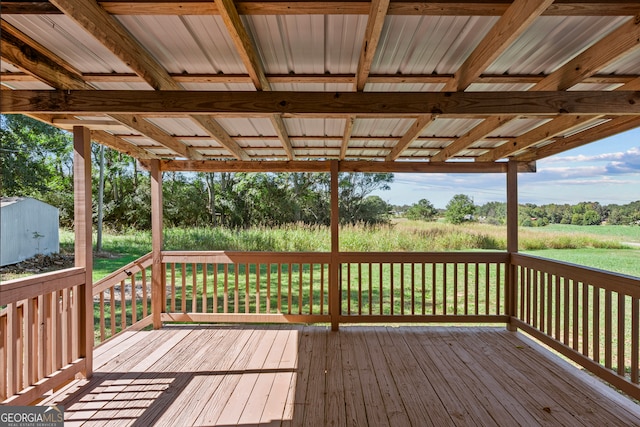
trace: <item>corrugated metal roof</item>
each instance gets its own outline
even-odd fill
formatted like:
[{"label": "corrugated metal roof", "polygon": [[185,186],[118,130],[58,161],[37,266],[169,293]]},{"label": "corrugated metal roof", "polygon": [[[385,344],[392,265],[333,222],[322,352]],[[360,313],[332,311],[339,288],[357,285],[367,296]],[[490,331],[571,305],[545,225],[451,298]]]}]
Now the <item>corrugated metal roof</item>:
[{"label": "corrugated metal roof", "polygon": [[266,118],[218,118],[217,121],[231,136],[276,136],[277,134],[270,120]]},{"label": "corrugated metal roof", "polygon": [[390,16],[385,19],[385,23],[376,55],[372,65],[372,74],[401,74],[405,75],[416,74],[454,74],[482,38],[499,18],[493,17],[410,16]]},{"label": "corrugated metal roof", "polygon": [[554,71],[590,46],[596,41],[616,28],[630,18],[624,17],[585,17],[573,16],[569,17],[555,16],[543,16],[536,19],[532,25],[502,54],[488,67],[485,73],[490,74],[548,74]]},{"label": "corrugated metal roof", "polygon": [[414,119],[390,119],[386,118],[374,119],[359,119],[355,120],[352,131],[352,136],[390,136],[401,137],[415,121]]},{"label": "corrugated metal roof", "polygon": [[480,119],[461,119],[437,118],[431,122],[421,134],[423,136],[453,136],[460,137],[472,129],[484,120]]},{"label": "corrugated metal roof", "polygon": [[289,15],[287,16],[243,16],[242,18],[256,46],[266,72],[272,74],[334,74],[355,73],[366,26],[367,16],[347,15]]},{"label": "corrugated metal roof", "polygon": [[150,117],[145,119],[171,135],[188,136],[186,135],[201,136],[209,136],[206,132],[192,120],[187,118],[156,118]]},{"label": "corrugated metal roof", "polygon": [[160,64],[170,73],[204,73],[215,74],[220,72],[228,74],[239,74],[247,72],[223,22],[219,16],[118,16],[117,18],[134,37],[141,42]]}]

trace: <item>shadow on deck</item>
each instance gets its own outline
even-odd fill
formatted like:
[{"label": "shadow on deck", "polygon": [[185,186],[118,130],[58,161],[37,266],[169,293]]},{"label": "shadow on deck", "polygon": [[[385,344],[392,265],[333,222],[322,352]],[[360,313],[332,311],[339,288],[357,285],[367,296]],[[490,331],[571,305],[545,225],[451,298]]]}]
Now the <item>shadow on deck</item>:
[{"label": "shadow on deck", "polygon": [[92,379],[76,381],[40,403],[65,405],[65,426],[84,425],[176,426],[281,425],[416,426],[437,425],[640,425],[640,406],[550,353],[519,333],[488,327],[342,327],[337,334],[319,326],[226,326],[172,325],[156,331],[127,332],[95,350],[95,373]]}]

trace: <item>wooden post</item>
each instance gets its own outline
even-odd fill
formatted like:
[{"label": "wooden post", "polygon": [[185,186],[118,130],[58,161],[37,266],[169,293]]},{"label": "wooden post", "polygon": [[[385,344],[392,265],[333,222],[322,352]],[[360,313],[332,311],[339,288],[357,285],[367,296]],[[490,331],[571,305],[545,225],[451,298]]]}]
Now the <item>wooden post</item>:
[{"label": "wooden post", "polygon": [[[507,170],[507,180],[506,184],[507,190],[507,251],[509,255],[509,262],[506,269],[506,278],[507,288],[505,293],[506,303],[506,314],[509,316],[515,316],[516,312],[517,276],[515,267],[511,263],[511,255],[518,252],[518,189],[517,162],[514,160],[509,160]],[[509,323],[508,329],[512,331],[518,329]]]},{"label": "wooden post", "polygon": [[74,148],[74,216],[75,238],[74,252],[75,258],[75,266],[85,268],[85,277],[84,284],[78,287],[78,294],[76,302],[78,306],[78,356],[85,358],[85,368],[82,374],[88,378],[92,376],[93,364],[93,356],[94,334],[93,296],[92,291],[93,287],[92,276],[93,263],[92,240],[92,192],[91,169],[91,138],[90,129],[80,126],[74,126],[73,130]]},{"label": "wooden post", "polygon": [[332,160],[330,169],[331,177],[330,191],[331,201],[330,205],[331,213],[331,255],[329,285],[329,311],[331,318],[331,330],[336,332],[339,328],[339,321],[341,301],[340,294],[339,271],[340,268],[338,255],[339,251],[339,184],[338,178],[339,164],[338,160]]},{"label": "wooden post", "polygon": [[152,235],[152,257],[153,261],[152,268],[152,313],[153,325],[155,329],[160,329],[162,325],[161,318],[161,313],[166,310],[165,303],[165,291],[164,287],[165,279],[163,273],[161,254],[163,243],[162,239],[163,235],[162,218],[162,175],[160,168],[159,160],[155,159],[151,161],[151,213]]}]

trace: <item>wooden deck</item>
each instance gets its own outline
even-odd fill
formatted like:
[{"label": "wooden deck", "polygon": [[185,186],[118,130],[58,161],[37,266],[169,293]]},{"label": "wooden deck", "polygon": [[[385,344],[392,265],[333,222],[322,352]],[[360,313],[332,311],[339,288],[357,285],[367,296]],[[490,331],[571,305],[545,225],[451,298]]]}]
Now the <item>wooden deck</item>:
[{"label": "wooden deck", "polygon": [[66,425],[200,426],[261,425],[357,426],[532,425],[640,425],[640,407],[588,375],[574,368],[518,333],[507,332],[502,328],[404,327],[342,327],[338,333],[316,326],[285,326],[249,327],[175,325],[154,331],[128,332],[96,349],[94,378],[72,383],[41,403],[65,405]]}]

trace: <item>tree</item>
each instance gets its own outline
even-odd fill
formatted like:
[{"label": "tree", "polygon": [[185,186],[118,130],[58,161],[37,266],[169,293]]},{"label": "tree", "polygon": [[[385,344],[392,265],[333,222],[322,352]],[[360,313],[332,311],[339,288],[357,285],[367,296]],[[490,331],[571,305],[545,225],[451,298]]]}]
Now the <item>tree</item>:
[{"label": "tree", "polygon": [[459,224],[465,221],[472,220],[476,208],[472,200],[469,196],[462,194],[456,194],[449,202],[446,207],[445,218],[450,222],[454,224]]},{"label": "tree", "polygon": [[339,173],[339,198],[341,222],[345,223],[354,224],[367,221],[362,212],[363,204],[364,199],[372,192],[378,189],[385,190],[389,189],[389,183],[393,182],[394,177],[392,173]]},{"label": "tree", "polygon": [[434,220],[438,212],[437,210],[429,200],[425,199],[422,199],[418,201],[418,203],[413,205],[407,210],[406,215],[407,219],[417,220],[430,221]]},{"label": "tree", "polygon": [[600,215],[596,211],[592,209],[588,209],[584,214],[583,219],[583,225],[598,225],[602,222]]}]

